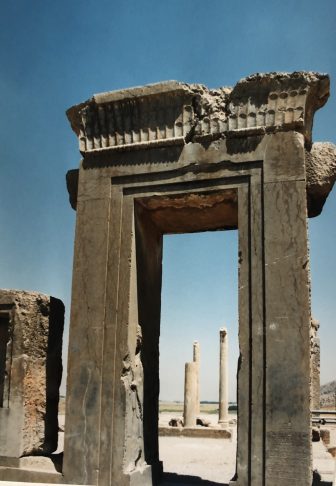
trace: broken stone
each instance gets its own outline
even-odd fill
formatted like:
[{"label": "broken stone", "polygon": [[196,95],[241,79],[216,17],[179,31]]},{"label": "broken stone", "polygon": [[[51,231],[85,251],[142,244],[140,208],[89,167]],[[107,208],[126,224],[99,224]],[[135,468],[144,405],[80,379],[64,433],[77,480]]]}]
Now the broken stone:
[{"label": "broken stone", "polygon": [[307,189],[307,198],[308,212],[310,217],[318,216],[321,212],[325,202],[336,181],[336,145],[325,142],[317,142],[313,144],[311,151],[306,151],[306,167]]},{"label": "broken stone", "polygon": [[[234,88],[209,89],[202,85],[184,83],[172,81],[94,95],[91,99],[69,109],[67,114],[72,127],[78,136],[81,153],[99,150],[141,147],[164,145],[173,140],[180,139],[182,143],[191,141],[213,139],[222,136],[235,136],[242,133],[249,134],[262,134],[282,130],[299,130],[305,135],[306,147],[311,148],[311,131],[314,112],[324,105],[329,95],[329,77],[323,74],[308,72],[297,72],[293,73],[258,73],[240,80]],[[113,121],[109,122],[113,112]]]},{"label": "broken stone", "polygon": [[61,359],[63,326],[64,322],[64,304],[59,300],[39,293],[13,290],[0,290],[0,412],[0,456],[17,458],[34,454],[49,454],[57,449],[58,433],[58,413],[59,389],[62,373],[62,363]]},{"label": "broken stone", "polygon": [[196,425],[199,425],[205,427],[209,427],[211,423],[210,421],[202,417],[197,417],[196,421]]},{"label": "broken stone", "polygon": [[183,419],[181,418],[172,418],[169,422],[169,426],[174,427],[183,427],[184,423],[183,424]]},{"label": "broken stone", "polygon": [[320,437],[325,445],[329,445],[330,443],[330,430],[328,429],[320,429]]},{"label": "broken stone", "polygon": [[319,442],[320,440],[320,433],[319,429],[313,428],[312,429],[312,442]]},{"label": "broken stone", "polygon": [[332,457],[336,458],[336,446],[332,446],[334,447],[330,447],[329,446],[328,451],[332,456]]},{"label": "broken stone", "polygon": [[[297,130],[303,133],[305,138],[308,216],[313,217],[320,214],[325,201],[336,179],[336,168],[335,145],[328,143],[317,142],[312,145],[311,134],[314,112],[326,103],[329,93],[329,79],[327,75],[309,72],[297,72],[293,73],[280,73],[256,74],[240,80],[234,88],[209,89],[203,85],[189,84],[174,81],[100,94],[83,103],[71,108],[66,112],[73,128],[79,138],[80,149],[83,154],[113,150],[128,150],[169,145],[175,143],[205,142],[225,137],[228,151],[234,153],[254,151],[264,134],[279,131]],[[77,204],[78,170],[68,171],[67,184],[71,206],[75,209]],[[107,121],[115,110],[119,114],[113,118],[113,124]],[[148,115],[139,118],[140,107],[142,112]]]}]

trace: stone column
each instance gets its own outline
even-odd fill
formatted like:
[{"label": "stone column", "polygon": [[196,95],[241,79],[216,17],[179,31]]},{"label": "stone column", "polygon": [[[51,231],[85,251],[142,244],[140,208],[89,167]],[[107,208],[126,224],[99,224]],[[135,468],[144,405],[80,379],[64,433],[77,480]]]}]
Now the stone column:
[{"label": "stone column", "polygon": [[196,399],[196,415],[200,415],[200,346],[197,340],[193,344],[193,360],[197,365],[197,380]]},{"label": "stone column", "polygon": [[185,363],[185,378],[184,401],[184,427],[192,427],[196,426],[196,407],[197,385],[197,372],[198,368],[196,362]]},{"label": "stone column", "polygon": [[219,423],[223,425],[228,425],[228,366],[228,343],[227,328],[220,328],[220,365],[219,388]]}]

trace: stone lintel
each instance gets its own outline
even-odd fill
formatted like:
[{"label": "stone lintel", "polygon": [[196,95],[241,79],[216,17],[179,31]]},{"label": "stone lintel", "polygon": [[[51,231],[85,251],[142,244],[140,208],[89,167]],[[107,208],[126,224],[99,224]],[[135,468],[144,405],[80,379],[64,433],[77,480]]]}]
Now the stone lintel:
[{"label": "stone lintel", "polygon": [[324,105],[329,95],[329,77],[324,74],[309,72],[296,72],[292,73],[280,73],[256,74],[240,80],[234,88],[209,89],[205,86],[172,81],[98,94],[87,101],[74,106],[66,112],[72,127],[79,139],[80,151],[84,154],[97,151],[116,150],[137,150],[153,146],[186,143],[193,141],[206,141],[222,137],[229,138],[237,135],[242,136],[270,133],[277,131],[296,130],[304,134],[306,146],[310,149],[312,121],[315,111]]},{"label": "stone lintel", "polygon": [[[321,213],[326,200],[333,187],[336,180],[336,145],[328,142],[315,142],[312,146],[310,151],[306,150],[305,155],[306,179],[307,203],[308,217],[316,217]],[[66,180],[70,203],[72,208],[76,210],[77,203],[78,181],[78,169],[69,170],[66,176]],[[237,217],[233,213],[233,218],[231,228],[237,228]],[[231,207],[236,207],[236,197],[234,192],[231,203]],[[226,229],[229,229],[228,226],[226,219]]]}]

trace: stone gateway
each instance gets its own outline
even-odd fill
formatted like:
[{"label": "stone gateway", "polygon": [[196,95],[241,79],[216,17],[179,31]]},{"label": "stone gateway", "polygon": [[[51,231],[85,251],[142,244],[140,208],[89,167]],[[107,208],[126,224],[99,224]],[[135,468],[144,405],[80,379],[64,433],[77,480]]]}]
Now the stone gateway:
[{"label": "stone gateway", "polygon": [[[278,486],[279,482],[301,486],[310,486],[312,480],[310,430],[310,311],[306,218],[308,213],[318,214],[330,189],[330,171],[314,171],[319,174],[328,172],[327,190],[318,192],[306,178],[307,166],[335,164],[332,156],[312,150],[313,113],[325,103],[329,94],[328,76],[314,73],[282,74],[255,75],[242,80],[232,89],[209,90],[203,86],[172,82],[101,94],[68,110],[68,117],[78,137],[83,158],[79,171],[68,177],[72,200],[77,210],[77,219],[69,355],[67,408],[63,473],[69,481],[84,484],[112,485],[151,484],[161,469],[158,452],[159,343],[162,245],[162,234],[239,228],[239,332],[240,354],[238,381],[238,443],[236,476],[232,483],[238,486]],[[141,347],[137,346],[137,325],[142,329]],[[137,373],[139,352],[142,364],[141,373]],[[72,179],[78,179],[78,188],[70,186]]]}]

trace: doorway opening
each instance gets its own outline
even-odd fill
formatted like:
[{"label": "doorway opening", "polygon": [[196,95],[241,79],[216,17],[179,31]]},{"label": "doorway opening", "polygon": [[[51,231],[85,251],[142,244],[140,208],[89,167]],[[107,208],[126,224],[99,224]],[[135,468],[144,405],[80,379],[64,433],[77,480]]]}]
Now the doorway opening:
[{"label": "doorway opening", "polygon": [[[184,476],[226,485],[235,473],[237,411],[237,383],[236,376],[239,353],[238,332],[238,231],[207,231],[209,232],[165,235],[163,239],[163,261],[160,345],[159,450],[164,472],[163,480],[178,480]],[[197,419],[196,431],[189,431],[185,428],[178,430],[183,423],[185,364],[193,360],[193,344],[197,340],[200,357],[199,366],[199,397],[200,405],[196,415]],[[219,332],[222,327],[227,328],[228,352],[228,379],[229,423],[223,427],[218,423],[219,399],[220,339]],[[215,438],[216,430],[223,434],[221,438]],[[224,434],[227,429],[231,436]]]},{"label": "doorway opening", "polygon": [[[333,334],[336,305],[334,295],[334,281],[333,276],[336,269],[336,264],[330,257],[334,250],[336,239],[336,229],[328,223],[333,214],[336,203],[336,196],[335,191],[329,195],[322,212],[317,218],[308,219],[310,255],[311,283],[312,287],[311,294],[312,315],[311,330],[311,392],[312,396],[311,405],[311,410],[336,410],[336,381],[335,368],[332,364],[334,359],[334,343]],[[320,420],[321,414],[313,414],[313,419]],[[332,420],[332,415],[324,417]]]},{"label": "doorway opening", "polygon": [[[238,221],[237,188],[210,191],[192,191],[188,194],[173,194],[137,199],[135,206],[136,257],[137,265],[137,298],[139,322],[141,326],[141,358],[144,378],[143,413],[144,454],[147,465],[163,464],[163,484],[184,480],[210,481],[214,484],[227,484],[234,475],[236,458],[237,415],[236,402],[238,348],[238,231],[227,231],[237,229]],[[165,455],[163,442],[175,438],[163,436],[165,402],[169,402],[166,412],[170,413],[173,401],[181,409],[183,401],[184,364],[192,359],[193,341],[198,341],[201,348],[199,401],[209,403],[202,403],[198,417],[194,417],[195,426],[190,427],[185,423],[177,443],[167,449],[177,451],[177,444],[186,450],[176,454],[179,460],[190,466],[182,469]],[[225,400],[231,402],[231,417],[228,413],[223,424],[218,421],[219,398],[220,330],[223,326],[227,328],[230,345],[229,361],[230,379],[224,378],[229,384]],[[178,258],[171,270],[170,290],[167,286],[166,257],[170,255]],[[178,300],[166,299],[168,293],[174,293]],[[193,451],[199,456],[187,458],[187,454]],[[183,314],[179,316],[178,309],[183,309]],[[193,240],[197,247],[191,249]],[[189,281],[183,280],[189,273]],[[207,451],[201,451],[206,443]],[[191,438],[193,443],[188,446]]]}]

